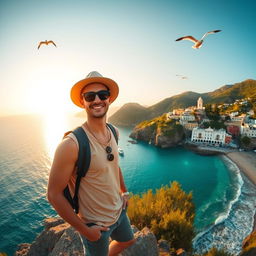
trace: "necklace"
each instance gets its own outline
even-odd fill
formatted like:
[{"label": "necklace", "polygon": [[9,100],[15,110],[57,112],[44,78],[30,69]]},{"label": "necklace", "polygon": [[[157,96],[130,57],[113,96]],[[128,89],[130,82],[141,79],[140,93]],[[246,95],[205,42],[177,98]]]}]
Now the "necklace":
[{"label": "necklace", "polygon": [[107,129],[109,136],[109,140],[108,138],[107,144],[101,142],[90,129],[86,121],[85,125],[88,130],[96,140],[104,149],[107,154],[107,160],[112,161],[114,160],[114,155],[112,153],[112,149],[108,144],[110,143],[111,139],[111,133],[107,127]]}]

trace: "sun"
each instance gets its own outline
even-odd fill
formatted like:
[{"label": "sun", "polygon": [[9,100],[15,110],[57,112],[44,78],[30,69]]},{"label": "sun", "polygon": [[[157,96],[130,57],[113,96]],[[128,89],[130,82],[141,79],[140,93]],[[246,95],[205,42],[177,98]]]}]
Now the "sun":
[{"label": "sun", "polygon": [[49,157],[52,160],[57,145],[61,142],[63,134],[69,129],[68,126],[67,116],[70,111],[70,106],[72,106],[69,94],[70,89],[68,88],[67,81],[64,81],[59,74],[55,74],[51,71],[46,71],[44,70],[34,78],[28,87],[26,97],[27,106],[32,112],[41,116],[43,120],[43,127],[45,139],[46,146]]}]

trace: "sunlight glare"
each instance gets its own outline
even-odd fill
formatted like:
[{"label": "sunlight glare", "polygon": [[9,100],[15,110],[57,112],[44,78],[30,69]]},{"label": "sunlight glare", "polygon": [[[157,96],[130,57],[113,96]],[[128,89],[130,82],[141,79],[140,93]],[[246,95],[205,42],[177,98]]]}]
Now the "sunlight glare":
[{"label": "sunlight glare", "polygon": [[67,131],[68,127],[67,122],[67,118],[64,113],[63,113],[55,111],[54,112],[50,112],[46,115],[44,115],[44,131],[45,139],[48,155],[51,161],[53,159],[55,151],[58,145],[62,140],[63,134]]}]

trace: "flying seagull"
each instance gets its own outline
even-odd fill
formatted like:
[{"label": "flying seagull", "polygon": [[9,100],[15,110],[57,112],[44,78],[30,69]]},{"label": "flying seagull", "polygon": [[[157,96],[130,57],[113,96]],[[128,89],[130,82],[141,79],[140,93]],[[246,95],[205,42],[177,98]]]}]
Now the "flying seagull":
[{"label": "flying seagull", "polygon": [[56,47],[57,47],[55,43],[51,40],[50,41],[44,40],[46,41],[41,41],[38,46],[38,50],[41,46],[41,45],[45,44],[46,45],[50,44],[50,43],[54,45]]},{"label": "flying seagull", "polygon": [[202,46],[203,42],[203,40],[207,35],[216,33],[222,31],[220,30],[212,30],[214,31],[210,31],[204,34],[202,38],[199,40],[196,39],[192,36],[187,36],[181,37],[175,40],[178,41],[185,40],[189,40],[193,42],[195,44],[192,47],[192,48],[197,49],[198,49]]}]

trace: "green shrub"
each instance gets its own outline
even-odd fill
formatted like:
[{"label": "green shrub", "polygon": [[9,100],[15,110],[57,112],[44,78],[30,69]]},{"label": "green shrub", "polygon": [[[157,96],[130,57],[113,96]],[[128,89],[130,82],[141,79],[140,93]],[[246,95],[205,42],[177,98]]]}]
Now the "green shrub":
[{"label": "green shrub", "polygon": [[192,193],[186,194],[181,188],[178,182],[173,182],[168,186],[163,186],[154,193],[150,190],[149,190],[141,195],[133,195],[129,201],[128,214],[132,223],[140,229],[146,226],[152,230],[158,239],[162,238],[169,241],[171,247],[176,249],[183,248],[188,251],[192,251],[192,240],[194,236],[194,229],[193,224],[195,213],[195,208],[192,199]]}]

